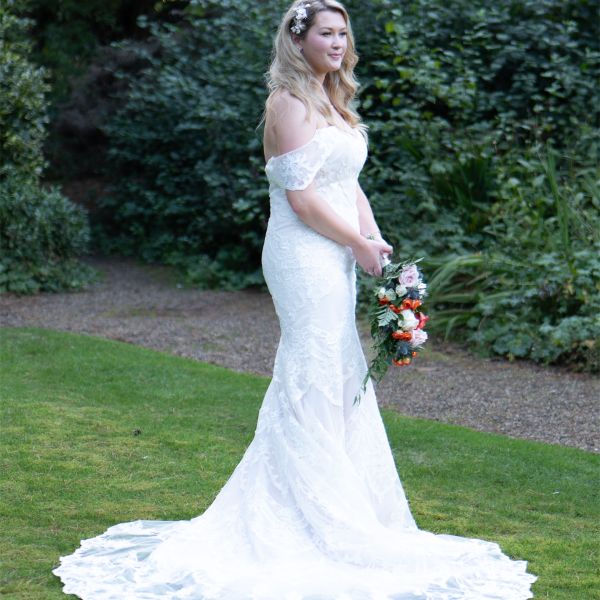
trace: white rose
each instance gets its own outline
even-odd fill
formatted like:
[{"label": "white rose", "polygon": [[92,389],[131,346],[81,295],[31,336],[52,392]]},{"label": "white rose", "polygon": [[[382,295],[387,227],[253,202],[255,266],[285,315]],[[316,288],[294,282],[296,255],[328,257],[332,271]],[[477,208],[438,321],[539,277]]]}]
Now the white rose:
[{"label": "white rose", "polygon": [[386,291],[385,287],[381,287],[377,292],[377,296],[380,300],[384,298],[386,295]]},{"label": "white rose", "polygon": [[404,296],[407,292],[407,288],[405,285],[401,284],[400,284],[396,286],[396,293],[399,297]]},{"label": "white rose", "polygon": [[421,329],[414,329],[411,333],[411,344],[416,347],[421,346],[427,340],[428,336],[426,332]]},{"label": "white rose", "polygon": [[403,321],[401,327],[406,331],[414,330],[417,326],[419,324],[419,320],[415,316],[412,310],[408,309],[400,311]]}]

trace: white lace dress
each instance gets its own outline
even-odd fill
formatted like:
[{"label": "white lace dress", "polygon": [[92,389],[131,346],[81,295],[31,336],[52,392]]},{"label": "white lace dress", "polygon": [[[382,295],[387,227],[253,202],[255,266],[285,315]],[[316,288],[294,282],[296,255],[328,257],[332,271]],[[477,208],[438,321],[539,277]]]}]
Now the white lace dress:
[{"label": "white lace dress", "polygon": [[359,405],[352,402],[367,368],[355,326],[355,262],[350,250],[320,235],[297,219],[286,198],[285,190],[304,189],[313,179],[318,193],[343,218],[357,228],[356,181],[368,153],[361,133],[332,126],[318,129],[311,140],[299,148],[269,160],[265,168],[270,184],[271,214],[263,252],[263,269],[281,323],[281,339],[275,361],[273,378],[259,412],[255,436],[232,475],[205,513],[188,521],[136,521],[114,525],[99,537],[83,540],[76,553],[61,558],[61,565],[53,571],[64,583],[64,591],[89,600],[520,600],[532,597],[530,586],[537,577],[526,572],[527,561],[511,561],[494,542],[419,530],[411,514],[396,468],[371,384]]}]

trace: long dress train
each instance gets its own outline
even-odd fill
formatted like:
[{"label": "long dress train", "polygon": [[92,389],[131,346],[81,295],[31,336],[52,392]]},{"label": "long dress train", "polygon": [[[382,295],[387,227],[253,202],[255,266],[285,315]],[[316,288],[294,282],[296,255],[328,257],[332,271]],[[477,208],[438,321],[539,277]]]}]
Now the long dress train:
[{"label": "long dress train", "polygon": [[287,202],[285,190],[304,189],[313,181],[320,196],[357,229],[356,185],[368,152],[361,131],[330,126],[319,129],[307,144],[269,160],[265,168],[270,184],[271,213],[263,253],[263,270],[281,324],[281,338],[275,361],[273,377],[260,408],[255,435],[237,467],[206,512],[188,521],[135,521],[114,525],[99,536],[81,541],[81,546],[52,571],[62,579],[65,591],[86,600],[524,600],[533,597],[529,587],[538,577],[526,572],[527,562],[510,560],[495,542],[419,530],[411,513],[394,461],[371,383],[357,406],[352,402],[367,368],[355,324],[355,262],[350,250],[315,232],[300,221]]}]

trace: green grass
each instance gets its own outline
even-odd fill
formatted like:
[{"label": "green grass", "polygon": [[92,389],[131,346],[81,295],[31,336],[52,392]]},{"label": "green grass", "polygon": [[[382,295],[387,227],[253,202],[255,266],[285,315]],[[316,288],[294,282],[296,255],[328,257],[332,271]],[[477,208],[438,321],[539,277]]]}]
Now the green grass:
[{"label": "green grass", "polygon": [[[73,552],[80,539],[100,534],[112,524],[137,519],[188,519],[203,512],[228,478],[254,435],[257,415],[268,380],[125,344],[85,336],[31,329],[0,329],[0,548],[0,594],[1,598],[47,600],[64,598],[59,580],[50,573],[61,555]],[[402,480],[418,525],[427,530],[497,541],[512,558],[529,560],[529,571],[540,576],[533,588],[536,598],[579,600],[599,598],[598,547],[600,456],[583,451],[489,434],[426,420],[405,417],[384,409],[383,416]]]}]

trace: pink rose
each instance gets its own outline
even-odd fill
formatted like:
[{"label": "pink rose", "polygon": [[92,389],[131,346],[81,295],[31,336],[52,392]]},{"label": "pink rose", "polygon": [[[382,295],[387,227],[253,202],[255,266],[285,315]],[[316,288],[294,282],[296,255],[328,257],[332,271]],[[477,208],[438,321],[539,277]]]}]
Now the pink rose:
[{"label": "pink rose", "polygon": [[399,283],[407,287],[413,287],[417,285],[419,281],[419,277],[416,265],[412,264],[403,268],[403,269],[399,277]]},{"label": "pink rose", "polygon": [[421,346],[427,340],[428,336],[424,330],[420,329],[414,329],[411,333],[411,344],[416,347]]}]

